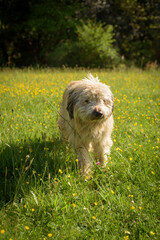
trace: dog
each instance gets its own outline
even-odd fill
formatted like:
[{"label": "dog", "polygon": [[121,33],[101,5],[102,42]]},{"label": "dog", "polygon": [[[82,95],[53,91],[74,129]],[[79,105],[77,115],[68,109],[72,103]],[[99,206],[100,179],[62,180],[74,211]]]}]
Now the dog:
[{"label": "dog", "polygon": [[111,135],[113,128],[114,121],[113,118],[113,107],[114,109],[113,95],[109,87],[103,83],[99,81],[98,77],[93,77],[92,74],[88,74],[88,76],[82,80],[78,81],[72,81],[68,86],[64,92],[63,96],[63,100],[61,106],[59,114],[58,124],[63,138],[67,139],[73,147],[77,155],[79,168],[80,168],[83,174],[87,174],[91,169],[93,159],[91,156],[90,152],[93,152],[94,159],[101,164],[106,165],[107,161],[107,155],[110,154],[110,149],[113,143],[111,139]]}]

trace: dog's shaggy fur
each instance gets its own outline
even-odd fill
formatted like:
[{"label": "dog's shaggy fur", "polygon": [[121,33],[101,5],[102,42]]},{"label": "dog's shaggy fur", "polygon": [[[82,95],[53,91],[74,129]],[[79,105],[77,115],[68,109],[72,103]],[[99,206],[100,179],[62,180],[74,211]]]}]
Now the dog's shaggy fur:
[{"label": "dog's shaggy fur", "polygon": [[83,174],[89,171],[92,164],[91,158],[88,151],[93,151],[95,156],[96,160],[103,164],[107,163],[107,158],[106,154],[110,154],[110,149],[112,145],[111,134],[113,127],[113,96],[108,86],[102,83],[100,83],[98,77],[94,78],[90,73],[86,78],[81,81],[74,81],[69,84],[65,91],[63,96],[63,100],[60,111],[58,124],[63,137],[67,139],[73,146],[78,157],[79,166]]}]

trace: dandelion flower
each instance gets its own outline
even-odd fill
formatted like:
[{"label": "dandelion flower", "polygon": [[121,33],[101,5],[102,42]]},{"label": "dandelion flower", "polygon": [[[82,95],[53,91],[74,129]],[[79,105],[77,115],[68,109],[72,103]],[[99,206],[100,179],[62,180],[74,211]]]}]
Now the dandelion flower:
[{"label": "dandelion flower", "polygon": [[128,240],[129,238],[129,236],[125,236],[124,239],[124,240]]},{"label": "dandelion flower", "polygon": [[31,229],[27,226],[25,226],[25,229],[27,230]]},{"label": "dandelion flower", "polygon": [[143,207],[139,206],[139,210],[143,209],[141,208]]},{"label": "dandelion flower", "polygon": [[151,236],[152,235],[154,235],[156,234],[152,231],[150,231]]},{"label": "dandelion flower", "polygon": [[59,168],[59,173],[63,174],[62,173],[64,172],[60,169]]},{"label": "dandelion flower", "polygon": [[133,198],[133,195],[129,195],[127,196]]},{"label": "dandelion flower", "polygon": [[71,205],[74,207],[76,207],[76,204],[74,203]]},{"label": "dandelion flower", "polygon": [[88,180],[88,176],[85,176],[85,180]]},{"label": "dandelion flower", "polygon": [[2,234],[6,233],[5,232],[5,230],[3,228],[0,232]]},{"label": "dandelion flower", "polygon": [[95,202],[94,205],[97,206],[98,204],[99,203]]},{"label": "dandelion flower", "polygon": [[113,195],[115,193],[112,189],[111,192]]},{"label": "dandelion flower", "polygon": [[48,237],[52,237],[52,234],[50,233],[49,232]]},{"label": "dandelion flower", "polygon": [[74,198],[76,195],[77,197],[77,193],[73,193]]},{"label": "dandelion flower", "polygon": [[91,218],[95,220],[97,218],[94,216]]},{"label": "dandelion flower", "polygon": [[74,160],[77,162],[78,162],[78,159]]},{"label": "dandelion flower", "polygon": [[34,212],[35,210],[36,209],[32,208],[31,211]]},{"label": "dandelion flower", "polygon": [[130,208],[133,210],[135,210],[135,207],[133,206]]}]

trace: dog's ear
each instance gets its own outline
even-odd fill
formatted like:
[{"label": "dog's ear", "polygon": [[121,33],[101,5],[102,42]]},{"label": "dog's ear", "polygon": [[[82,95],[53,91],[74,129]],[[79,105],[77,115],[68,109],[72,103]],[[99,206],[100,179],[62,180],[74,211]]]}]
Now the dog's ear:
[{"label": "dog's ear", "polygon": [[114,107],[114,103],[113,101],[112,109],[112,113],[113,113]]},{"label": "dog's ear", "polygon": [[74,90],[73,90],[69,92],[67,106],[67,110],[71,119],[75,118],[74,117],[74,106],[76,102],[76,100]]}]

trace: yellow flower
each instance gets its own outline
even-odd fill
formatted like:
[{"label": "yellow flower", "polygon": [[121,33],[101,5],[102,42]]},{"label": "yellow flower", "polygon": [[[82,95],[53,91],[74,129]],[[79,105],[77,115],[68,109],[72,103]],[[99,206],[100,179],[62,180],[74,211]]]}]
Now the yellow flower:
[{"label": "yellow flower", "polygon": [[34,212],[35,210],[33,207],[31,211]]},{"label": "yellow flower", "polygon": [[152,231],[150,231],[151,236],[152,235],[154,235],[156,234]]},{"label": "yellow flower", "polygon": [[60,169],[59,168],[59,173],[63,174],[62,173],[64,172]]},{"label": "yellow flower", "polygon": [[155,174],[154,171],[151,171],[152,174]]},{"label": "yellow flower", "polygon": [[74,160],[77,162],[78,162],[78,159]]},{"label": "yellow flower", "polygon": [[25,229],[27,230],[31,229],[27,226],[25,226]]},{"label": "yellow flower", "polygon": [[91,218],[95,220],[97,218],[94,216]]},{"label": "yellow flower", "polygon": [[98,204],[99,203],[95,202],[94,205],[97,206]]},{"label": "yellow flower", "polygon": [[2,234],[6,233],[5,232],[5,230],[3,228],[0,232]]},{"label": "yellow flower", "polygon": [[112,189],[111,192],[113,195],[115,193]]},{"label": "yellow flower", "polygon": [[133,198],[133,195],[129,195],[127,196]]},{"label": "yellow flower", "polygon": [[124,240],[128,240],[129,238],[129,236],[125,236],[124,239]]},{"label": "yellow flower", "polygon": [[74,198],[76,195],[77,197],[77,193],[73,193]]},{"label": "yellow flower", "polygon": [[134,158],[129,158],[130,161],[134,160],[132,159]]},{"label": "yellow flower", "polygon": [[76,207],[76,204],[75,203],[71,204],[74,206],[72,207]]},{"label": "yellow flower", "polygon": [[50,233],[49,232],[48,237],[52,237],[52,234]]},{"label": "yellow flower", "polygon": [[136,207],[132,206],[131,209],[134,210],[135,208]]},{"label": "yellow flower", "polygon": [[141,208],[143,207],[139,206],[139,210],[143,209]]}]

